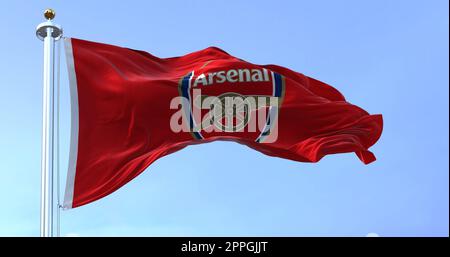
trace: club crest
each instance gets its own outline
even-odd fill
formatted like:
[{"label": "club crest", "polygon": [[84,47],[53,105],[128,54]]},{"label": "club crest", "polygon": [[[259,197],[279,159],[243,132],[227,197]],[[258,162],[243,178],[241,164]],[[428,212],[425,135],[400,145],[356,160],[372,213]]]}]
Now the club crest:
[{"label": "club crest", "polygon": [[215,136],[232,136],[232,133],[246,133],[257,142],[265,142],[268,136],[274,135],[277,130],[277,123],[280,107],[284,96],[285,88],[284,77],[278,73],[262,68],[246,67],[231,69],[220,69],[220,65],[209,65],[212,61],[206,63],[198,70],[193,70],[181,78],[179,82],[179,94],[182,99],[182,110],[186,128],[192,135],[194,139],[202,139]]}]

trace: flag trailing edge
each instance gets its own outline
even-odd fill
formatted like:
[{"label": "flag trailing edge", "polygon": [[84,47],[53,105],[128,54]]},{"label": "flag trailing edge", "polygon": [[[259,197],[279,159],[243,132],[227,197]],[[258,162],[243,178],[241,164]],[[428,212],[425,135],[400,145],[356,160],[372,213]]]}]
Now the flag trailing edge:
[{"label": "flag trailing edge", "polygon": [[[138,175],[157,159],[193,144],[222,140],[238,142],[267,155],[303,162],[317,162],[327,154],[354,152],[366,165],[376,159],[368,149],[381,137],[383,123],[381,115],[370,115],[362,109],[347,102],[341,93],[327,84],[280,66],[272,65],[255,65],[232,56],[218,48],[212,47],[183,56],[162,59],[141,51],[71,38],[64,39],[69,78],[71,101],[71,132],[69,162],[63,209],[75,208],[101,198],[113,192]],[[234,107],[231,118],[225,114],[228,98],[241,100]],[[214,116],[215,112],[202,110],[204,101],[218,109],[223,108],[222,115]],[[242,105],[248,109],[236,110]]]}]

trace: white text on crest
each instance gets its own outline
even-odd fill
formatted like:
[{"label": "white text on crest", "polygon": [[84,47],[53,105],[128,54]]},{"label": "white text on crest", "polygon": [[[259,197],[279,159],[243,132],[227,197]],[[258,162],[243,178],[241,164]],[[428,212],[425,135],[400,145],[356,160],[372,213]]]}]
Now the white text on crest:
[{"label": "white text on crest", "polygon": [[267,69],[232,69],[225,71],[221,71],[213,72],[205,74],[200,74],[195,80],[192,87],[203,86],[212,85],[212,84],[228,82],[230,83],[243,82],[258,82],[269,81],[269,77]]}]

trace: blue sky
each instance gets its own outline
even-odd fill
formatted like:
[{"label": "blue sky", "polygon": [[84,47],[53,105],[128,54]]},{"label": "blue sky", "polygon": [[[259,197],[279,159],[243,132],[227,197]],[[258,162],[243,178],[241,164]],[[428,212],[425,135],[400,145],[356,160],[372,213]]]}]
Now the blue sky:
[{"label": "blue sky", "polygon": [[[130,1],[2,1],[0,19],[4,36],[0,42],[0,207],[0,236],[39,236],[40,160],[43,44],[35,37],[35,27],[43,20],[42,11],[49,6],[57,10],[56,22],[63,25],[65,36],[118,45],[147,51],[161,57],[178,56],[210,46],[217,46],[236,56],[254,63],[282,65],[329,83],[341,91],[349,101],[374,114],[383,113],[385,123],[382,137],[372,149],[379,160],[365,167],[352,153],[325,157],[320,163],[310,164],[268,157],[238,144],[223,142],[192,146],[159,160],[133,181],[109,196],[86,206],[62,212],[61,233],[88,236],[362,236],[373,233],[383,236],[449,236],[449,8],[447,0],[417,1],[190,1]],[[61,68],[61,156],[62,180],[65,184],[70,126],[70,110],[67,71],[64,64]]]}]

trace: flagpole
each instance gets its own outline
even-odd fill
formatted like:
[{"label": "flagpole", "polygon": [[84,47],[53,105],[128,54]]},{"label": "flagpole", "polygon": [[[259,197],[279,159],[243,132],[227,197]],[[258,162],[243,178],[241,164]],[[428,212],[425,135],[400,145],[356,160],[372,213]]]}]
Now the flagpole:
[{"label": "flagpole", "polygon": [[40,236],[45,237],[50,237],[55,236],[54,220],[54,215],[59,207],[54,201],[56,190],[54,190],[55,170],[54,156],[56,155],[54,145],[54,134],[55,124],[54,120],[55,102],[55,82],[58,78],[55,74],[55,64],[60,64],[55,59],[55,42],[61,38],[62,34],[62,28],[58,25],[51,22],[55,16],[55,12],[51,9],[46,9],[43,16],[48,20],[36,26],[36,35],[40,40],[44,42],[44,57],[43,80],[43,108],[42,139],[41,170],[41,200],[40,211],[41,217],[40,232]]}]

